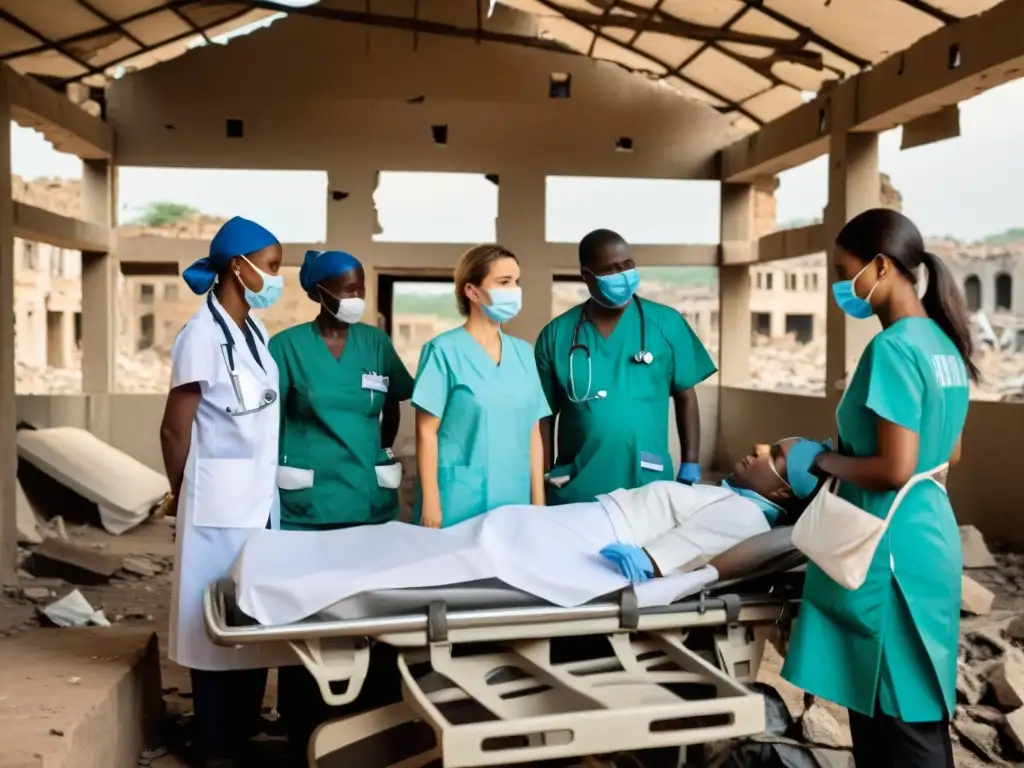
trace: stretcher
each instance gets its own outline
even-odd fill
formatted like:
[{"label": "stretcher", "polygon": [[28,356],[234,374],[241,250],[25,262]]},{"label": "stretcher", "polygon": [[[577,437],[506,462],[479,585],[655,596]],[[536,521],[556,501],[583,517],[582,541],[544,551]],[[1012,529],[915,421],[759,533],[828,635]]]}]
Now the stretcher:
[{"label": "stretcher", "polygon": [[776,530],[742,543],[746,560],[742,572],[669,606],[639,608],[632,588],[573,609],[546,605],[495,582],[426,589],[386,590],[353,598],[302,621],[282,626],[261,626],[238,610],[230,578],[209,585],[203,598],[207,631],[215,644],[227,646],[286,641],[314,678],[327,705],[348,705],[358,696],[369,673],[371,644],[385,643],[396,648],[403,702],[323,724],[310,741],[309,756],[311,768],[331,768],[341,765],[463,768],[524,764],[663,747],[679,748],[760,733],[766,728],[763,697],[745,685],[756,677],[765,639],[786,626],[798,607],[802,581],[802,557],[790,546],[788,532]]}]

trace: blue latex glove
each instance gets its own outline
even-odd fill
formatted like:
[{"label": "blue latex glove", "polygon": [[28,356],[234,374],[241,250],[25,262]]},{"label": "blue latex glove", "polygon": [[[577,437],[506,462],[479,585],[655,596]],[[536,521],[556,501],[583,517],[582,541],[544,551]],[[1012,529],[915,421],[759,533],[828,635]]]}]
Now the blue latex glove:
[{"label": "blue latex glove", "polygon": [[829,449],[826,444],[805,439],[801,439],[790,448],[786,458],[787,479],[795,495],[799,498],[804,499],[810,496],[819,483],[819,479],[812,471],[816,458],[822,453]]},{"label": "blue latex glove", "polygon": [[677,476],[677,481],[690,485],[700,482],[701,476],[701,471],[698,463],[690,462],[686,462],[681,465],[679,472]]},{"label": "blue latex glove", "polygon": [[626,578],[632,583],[642,582],[651,579],[654,575],[654,566],[649,556],[641,547],[635,545],[616,542],[601,549],[600,554],[615,565]]}]

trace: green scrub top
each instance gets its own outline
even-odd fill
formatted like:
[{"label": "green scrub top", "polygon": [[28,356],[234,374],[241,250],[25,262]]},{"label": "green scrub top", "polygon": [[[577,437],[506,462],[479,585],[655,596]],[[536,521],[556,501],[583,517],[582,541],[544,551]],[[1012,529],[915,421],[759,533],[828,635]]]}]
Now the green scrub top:
[{"label": "green scrub top", "polygon": [[[717,371],[706,349],[679,312],[658,302],[636,299],[628,305],[607,340],[587,321],[580,325],[577,343],[590,349],[590,371],[585,351],[577,349],[571,357],[576,399],[583,400],[588,392],[591,399],[578,403],[572,401],[569,368],[573,333],[585,305],[574,307],[550,322],[541,332],[536,347],[537,365],[549,404],[557,420],[557,452],[550,478],[570,477],[561,487],[547,484],[547,502],[552,505],[592,501],[598,496],[620,488],[632,489],[657,480],[675,479],[669,448],[669,398],[673,392],[690,389]],[[637,302],[642,301],[647,350],[654,356],[651,365],[634,362],[633,356],[641,347],[641,320]],[[608,394],[602,398],[593,397],[602,390]]]},{"label": "green scrub top", "polygon": [[[438,480],[443,528],[505,505],[528,505],[531,500],[531,440],[536,424],[551,413],[538,377],[533,347],[526,341],[501,333],[502,353],[497,365],[484,349],[462,326],[435,337],[422,351],[412,399],[414,407],[441,419],[438,434]],[[419,524],[423,502],[418,488],[412,522]]]},{"label": "green scrub top", "polygon": [[[296,490],[280,490],[282,528],[289,529],[325,529],[344,524],[373,524],[398,518],[398,491],[379,487],[374,468],[381,448],[380,417],[385,400],[408,401],[412,392],[412,379],[395,350],[390,338],[380,329],[361,323],[351,325],[342,355],[336,360],[313,322],[289,328],[270,339],[269,349],[280,370],[281,423],[279,464],[283,466],[314,470],[312,487]],[[365,375],[389,377],[387,394],[366,387]]]},{"label": "green scrub top", "polygon": [[[961,546],[957,523],[946,492],[931,481],[915,484],[894,513],[862,587],[852,591],[844,589],[812,564],[808,566],[802,601],[783,675],[794,685],[867,716],[875,715],[877,703],[885,714],[910,722],[933,722],[952,715],[955,707],[962,564]],[[836,412],[841,448],[848,455],[867,457],[877,455],[877,421],[880,417],[919,435],[918,474],[949,461],[964,426],[969,404],[969,379],[965,364],[955,345],[930,318],[904,318],[874,337],[865,351]],[[870,492],[842,483],[839,495],[871,513],[884,518],[897,492]]]}]

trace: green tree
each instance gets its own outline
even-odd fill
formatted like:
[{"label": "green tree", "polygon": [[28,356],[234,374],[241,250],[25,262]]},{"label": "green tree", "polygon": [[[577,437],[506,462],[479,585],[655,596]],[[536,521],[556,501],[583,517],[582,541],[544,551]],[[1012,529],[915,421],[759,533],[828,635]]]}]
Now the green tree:
[{"label": "green tree", "polygon": [[983,241],[987,244],[998,245],[1024,241],[1024,228],[1017,227],[1008,229],[1000,233],[992,234],[985,237]]},{"label": "green tree", "polygon": [[199,212],[196,208],[185,204],[166,201],[160,201],[147,204],[142,213],[132,222],[137,225],[156,228],[163,227],[177,222]]}]

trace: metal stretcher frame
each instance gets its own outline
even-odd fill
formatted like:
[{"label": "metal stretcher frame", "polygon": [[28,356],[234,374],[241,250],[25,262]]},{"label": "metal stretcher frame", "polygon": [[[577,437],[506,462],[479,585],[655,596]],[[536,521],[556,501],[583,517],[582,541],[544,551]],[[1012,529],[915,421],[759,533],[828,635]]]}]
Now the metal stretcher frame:
[{"label": "metal stretcher frame", "polygon": [[[763,697],[742,685],[756,675],[765,639],[789,613],[793,601],[776,595],[702,594],[672,605],[639,609],[632,589],[622,591],[617,602],[597,602],[573,608],[541,607],[449,611],[440,601],[419,612],[368,619],[310,619],[288,625],[270,627],[237,622],[233,582],[226,580],[209,585],[203,598],[207,631],[215,644],[227,646],[286,641],[318,683],[323,700],[332,706],[350,703],[359,695],[369,668],[369,639],[398,647],[406,721],[422,720],[436,733],[436,752],[448,768],[510,764],[667,746],[678,747],[761,733],[765,726]],[[359,728],[379,729],[405,721],[393,711],[388,718],[359,716],[323,725],[310,744],[310,765],[319,766],[316,741],[329,741],[333,751],[366,736]],[[555,663],[550,650],[558,637],[605,636],[611,653],[598,659]],[[690,634],[703,629],[711,638],[702,651],[687,646]],[[495,673],[510,668],[519,672],[513,680],[496,680]],[[448,712],[459,705],[476,709],[476,716]],[[693,688],[714,694],[690,697]],[[343,693],[335,693],[335,684],[347,683]],[[405,760],[396,763],[408,767],[421,762]]]}]

